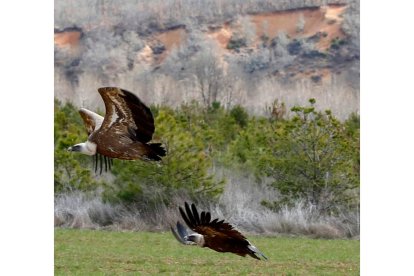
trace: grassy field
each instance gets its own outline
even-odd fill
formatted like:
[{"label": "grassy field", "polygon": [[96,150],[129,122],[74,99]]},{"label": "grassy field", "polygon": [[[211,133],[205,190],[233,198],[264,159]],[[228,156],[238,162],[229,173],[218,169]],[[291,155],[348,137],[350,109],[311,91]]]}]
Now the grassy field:
[{"label": "grassy field", "polygon": [[138,232],[121,232],[57,229],[55,231],[55,275],[117,275],[121,274],[138,275],[155,275],[159,274],[172,275],[359,275],[359,252],[360,242],[356,240],[322,240],[302,238],[270,237],[250,236],[249,240],[254,244],[268,257],[270,261],[258,261],[249,257],[244,258],[233,254],[225,253],[218,253],[209,249],[192,246],[186,246],[179,244],[169,232],[160,233]]}]

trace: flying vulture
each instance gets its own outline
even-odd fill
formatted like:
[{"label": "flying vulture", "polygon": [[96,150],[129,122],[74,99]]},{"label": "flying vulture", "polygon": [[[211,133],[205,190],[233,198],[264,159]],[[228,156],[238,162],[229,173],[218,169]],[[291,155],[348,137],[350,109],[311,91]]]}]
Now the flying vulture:
[{"label": "flying vulture", "polygon": [[177,229],[170,227],[173,234],[179,242],[188,245],[198,245],[202,247],[207,247],[218,252],[230,252],[244,257],[247,255],[259,260],[263,259],[267,260],[267,257],[246,239],[240,232],[233,228],[233,226],[223,220],[219,221],[217,218],[211,221],[211,213],[203,211],[200,216],[194,204],[190,205],[185,201],[185,211],[179,206],[179,210],[183,219],[187,225],[194,233],[189,234],[186,228],[179,222],[177,222]]},{"label": "flying vulture", "polygon": [[112,158],[127,160],[133,160],[137,159],[158,161],[167,153],[160,143],[148,143],[152,138],[155,129],[153,116],[150,110],[139,98],[129,91],[115,87],[105,87],[97,89],[104,101],[106,113],[104,118],[97,114],[84,108],[80,108],[79,112],[84,122],[89,136],[86,142],[77,144],[68,148],[68,151],[78,152],[95,157],[95,173],[97,170],[98,161],[100,161],[100,169],[102,173],[102,157],[103,155],[106,170],[112,166]]}]

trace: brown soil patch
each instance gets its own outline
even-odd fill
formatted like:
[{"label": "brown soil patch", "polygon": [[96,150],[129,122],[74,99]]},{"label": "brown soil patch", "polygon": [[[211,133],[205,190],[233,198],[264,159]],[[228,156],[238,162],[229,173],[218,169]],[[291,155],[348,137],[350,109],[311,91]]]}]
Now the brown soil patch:
[{"label": "brown soil patch", "polygon": [[230,39],[232,35],[232,31],[229,25],[225,23],[224,27],[217,29],[208,33],[207,34],[208,37],[217,41],[221,48],[222,48],[226,49]]},{"label": "brown soil patch", "polygon": [[[302,9],[260,14],[250,16],[253,24],[255,25],[257,37],[259,38],[264,34],[270,38],[277,36],[280,32],[284,32],[291,38],[312,36],[318,32],[325,32],[327,36],[322,38],[316,46],[320,49],[327,49],[330,45],[331,40],[337,37],[342,38],[344,35],[341,29],[341,24],[342,20],[341,16],[347,6],[341,6],[335,5],[333,6],[325,6],[320,8],[308,9]],[[303,17],[305,24],[302,32],[297,32],[297,26],[301,17]]]},{"label": "brown soil patch", "polygon": [[143,63],[152,64],[153,62],[153,56],[151,48],[147,45],[142,49],[141,49],[139,53],[137,55],[137,59],[138,63]]},{"label": "brown soil patch", "polygon": [[167,51],[169,51],[174,47],[179,47],[181,44],[186,38],[186,34],[185,29],[181,28],[180,28],[168,31],[155,35],[155,39],[159,40],[165,46]]},{"label": "brown soil patch", "polygon": [[329,20],[330,19],[337,20],[341,22],[342,22],[343,18],[342,17],[343,12],[346,10],[346,6],[342,5],[333,5],[325,7],[326,9],[325,18]]},{"label": "brown soil patch", "polygon": [[177,29],[166,31],[158,34],[154,36],[153,40],[161,42],[165,47],[166,49],[158,58],[158,62],[162,62],[168,54],[173,48],[177,48],[185,41],[187,36],[186,32],[184,28],[177,28]]},{"label": "brown soil patch", "polygon": [[82,34],[78,31],[66,31],[68,32],[55,33],[54,36],[54,43],[60,47],[74,47],[78,45],[81,35]]}]

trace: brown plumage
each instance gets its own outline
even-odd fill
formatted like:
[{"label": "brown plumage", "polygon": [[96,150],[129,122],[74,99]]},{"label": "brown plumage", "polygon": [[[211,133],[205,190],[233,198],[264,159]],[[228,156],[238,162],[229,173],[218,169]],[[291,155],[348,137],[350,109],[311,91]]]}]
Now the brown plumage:
[{"label": "brown plumage", "polygon": [[155,129],[153,116],[149,108],[136,96],[132,93],[123,89],[112,87],[98,88],[98,90],[104,102],[106,112],[104,117],[86,109],[82,108],[79,112],[84,122],[89,135],[87,142],[75,145],[67,150],[72,151],[77,151],[89,155],[96,155],[97,160],[98,154],[104,156],[105,164],[108,158],[114,158],[126,160],[133,160],[137,159],[159,161],[165,154],[165,150],[160,143],[150,143]]},{"label": "brown plumage", "polygon": [[218,252],[230,252],[244,257],[248,255],[256,259],[260,260],[260,257],[268,259],[238,231],[231,225],[223,220],[218,220],[217,218],[211,221],[211,213],[203,211],[199,214],[194,204],[192,204],[190,209],[189,203],[185,202],[185,209],[179,207],[180,213],[187,226],[196,233],[188,235],[184,227],[177,221],[177,232],[172,227],[171,229],[175,237],[181,242],[185,244],[196,244],[203,247],[207,247]]}]

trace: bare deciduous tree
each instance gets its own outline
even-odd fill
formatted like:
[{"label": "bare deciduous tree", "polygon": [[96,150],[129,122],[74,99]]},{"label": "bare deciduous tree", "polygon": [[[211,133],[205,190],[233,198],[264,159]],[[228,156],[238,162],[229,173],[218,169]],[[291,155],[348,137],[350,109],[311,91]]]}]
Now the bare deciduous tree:
[{"label": "bare deciduous tree", "polygon": [[190,63],[191,78],[193,79],[200,93],[202,100],[203,104],[208,107],[214,102],[217,101],[220,92],[224,87],[224,70],[222,61],[219,58],[217,54],[216,46],[214,43],[206,41],[201,50]]}]

